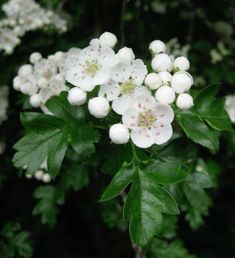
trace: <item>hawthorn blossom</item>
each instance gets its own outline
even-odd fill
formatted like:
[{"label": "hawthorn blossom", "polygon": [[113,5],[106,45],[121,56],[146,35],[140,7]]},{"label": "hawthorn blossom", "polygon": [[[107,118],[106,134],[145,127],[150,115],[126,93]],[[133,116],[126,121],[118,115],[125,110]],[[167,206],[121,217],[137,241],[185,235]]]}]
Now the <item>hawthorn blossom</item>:
[{"label": "hawthorn blossom", "polygon": [[123,124],[131,130],[130,136],[132,140],[135,145],[141,148],[147,148],[155,144],[159,145],[164,143],[168,141],[172,136],[173,132],[171,124],[174,118],[174,113],[171,107],[168,105],[157,103],[153,96],[145,95],[141,95],[136,98],[132,102],[130,107],[123,113],[122,120]]},{"label": "hawthorn blossom", "polygon": [[101,85],[109,82],[111,74],[111,69],[117,64],[118,60],[117,56],[116,56],[114,51],[109,47],[97,47],[89,46],[84,49],[72,60],[71,59],[72,64],[67,61],[67,66],[70,66],[70,69],[67,70],[66,76],[66,80],[73,85],[77,86],[86,91],[92,91],[97,85]]}]

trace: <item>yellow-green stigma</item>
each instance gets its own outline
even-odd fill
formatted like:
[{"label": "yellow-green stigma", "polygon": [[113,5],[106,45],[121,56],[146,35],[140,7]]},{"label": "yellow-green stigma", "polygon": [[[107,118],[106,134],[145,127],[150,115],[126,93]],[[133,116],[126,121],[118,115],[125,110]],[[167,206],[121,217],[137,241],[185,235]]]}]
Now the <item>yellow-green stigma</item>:
[{"label": "yellow-green stigma", "polygon": [[133,94],[135,90],[136,86],[132,81],[128,81],[126,82],[125,82],[120,85],[121,89],[121,94],[125,95],[129,94]]},{"label": "yellow-green stigma", "polygon": [[94,62],[86,61],[86,67],[87,65],[86,72],[89,76],[94,77],[96,73],[97,73],[100,68],[98,64]]},{"label": "yellow-green stigma", "polygon": [[153,114],[151,110],[146,110],[148,111],[144,111],[140,113],[139,113],[138,117],[138,121],[137,124],[139,127],[143,127],[150,128],[156,120],[156,118]]}]

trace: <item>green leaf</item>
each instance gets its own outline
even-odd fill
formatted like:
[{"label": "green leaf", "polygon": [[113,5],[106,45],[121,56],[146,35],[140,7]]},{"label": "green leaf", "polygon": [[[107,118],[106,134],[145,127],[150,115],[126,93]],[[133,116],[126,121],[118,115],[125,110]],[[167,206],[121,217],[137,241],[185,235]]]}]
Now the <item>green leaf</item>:
[{"label": "green leaf", "polygon": [[217,134],[202,120],[196,116],[196,115],[191,112],[181,112],[181,114],[177,116],[177,120],[182,128],[186,134],[188,138],[199,144],[212,150],[217,150],[219,146],[219,142]]}]

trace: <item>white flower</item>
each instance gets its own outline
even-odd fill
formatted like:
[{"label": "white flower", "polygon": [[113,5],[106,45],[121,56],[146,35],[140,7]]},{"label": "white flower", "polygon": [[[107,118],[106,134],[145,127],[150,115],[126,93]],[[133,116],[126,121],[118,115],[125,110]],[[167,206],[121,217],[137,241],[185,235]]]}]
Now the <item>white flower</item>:
[{"label": "white flower", "polygon": [[170,57],[166,54],[162,53],[163,54],[159,54],[155,56],[154,57],[152,60],[151,64],[154,71],[158,72],[167,71],[171,72],[173,67],[172,61]]},{"label": "white flower", "polygon": [[157,54],[162,53],[166,51],[166,47],[165,43],[159,40],[155,40],[151,42],[149,46],[150,51],[154,54]]},{"label": "white flower", "polygon": [[111,74],[112,80],[107,84],[100,86],[99,96],[105,96],[108,100],[112,101],[112,107],[115,112],[119,114],[123,114],[125,110],[129,105],[134,96],[138,95],[142,93],[146,93],[149,91],[144,87],[139,86],[142,84],[147,73],[147,69],[142,60],[136,59],[130,64],[125,63],[120,63],[114,67]]},{"label": "white flower", "polygon": [[30,57],[30,61],[33,65],[34,64],[41,60],[42,59],[42,55],[40,53],[36,52],[35,52],[31,54]]},{"label": "white flower", "polygon": [[190,62],[189,61],[186,57],[182,56],[181,57],[177,57],[174,61],[173,65],[175,70],[181,71],[185,71],[189,70],[190,66]]},{"label": "white flower", "polygon": [[194,105],[192,96],[186,93],[183,93],[179,95],[176,102],[176,106],[181,109],[183,110],[187,110],[191,108]]},{"label": "white flower", "polygon": [[163,104],[172,104],[175,100],[175,94],[174,90],[169,86],[165,85],[161,87],[156,91],[155,96],[156,100],[159,102]]},{"label": "white flower", "polygon": [[179,94],[183,93],[187,91],[191,88],[193,84],[193,80],[192,76],[189,73],[182,71],[178,72],[176,72],[172,77],[171,82],[171,86],[177,94]]},{"label": "white flower", "polygon": [[128,128],[125,125],[121,124],[115,124],[111,126],[109,132],[109,136],[113,143],[118,144],[124,144],[128,142],[130,137]]},{"label": "white flower", "polygon": [[158,89],[161,85],[162,87],[162,81],[159,75],[155,73],[151,73],[147,75],[144,82],[145,82],[145,85],[149,87],[152,90]]},{"label": "white flower", "polygon": [[97,97],[90,99],[88,103],[88,109],[90,113],[91,114],[97,118],[103,118],[107,116],[109,112],[110,108],[109,103],[107,99],[103,97]]},{"label": "white flower", "polygon": [[79,106],[84,104],[86,101],[87,97],[87,93],[79,88],[77,87],[72,88],[69,92],[68,96],[68,100],[71,105],[75,105]]},{"label": "white flower", "polygon": [[42,78],[42,77],[48,80],[49,80],[54,76],[57,74],[57,65],[55,61],[54,60],[46,59],[42,59],[34,65],[34,72],[36,77],[38,78]]},{"label": "white flower", "polygon": [[42,102],[41,97],[41,95],[39,94],[35,94],[31,96],[30,99],[30,103],[32,106],[37,108],[38,106],[39,108]]},{"label": "white flower", "polygon": [[162,144],[168,141],[172,136],[173,132],[171,124],[174,118],[174,113],[170,106],[158,103],[156,101],[152,96],[145,95],[141,95],[134,100],[129,108],[125,112],[122,117],[122,121],[124,125],[131,129],[131,139],[135,145],[141,148],[147,148],[155,144]]},{"label": "white flower", "polygon": [[113,48],[116,45],[117,41],[117,37],[112,33],[108,32],[104,32],[99,38],[100,44],[102,47],[109,47]]},{"label": "white flower", "polygon": [[134,60],[135,56],[133,51],[132,49],[127,47],[124,47],[120,49],[117,54],[119,58],[121,63],[130,63]]},{"label": "white flower", "polygon": [[69,69],[66,74],[66,80],[70,83],[81,88],[86,91],[92,91],[95,86],[103,84],[108,83],[110,79],[111,68],[117,64],[118,59],[114,52],[111,48],[106,47],[102,47],[96,48],[89,46],[81,51],[73,61],[73,67]]},{"label": "white flower", "polygon": [[169,85],[171,81],[172,76],[169,72],[165,71],[163,71],[158,74],[160,77],[162,81],[163,85]]}]

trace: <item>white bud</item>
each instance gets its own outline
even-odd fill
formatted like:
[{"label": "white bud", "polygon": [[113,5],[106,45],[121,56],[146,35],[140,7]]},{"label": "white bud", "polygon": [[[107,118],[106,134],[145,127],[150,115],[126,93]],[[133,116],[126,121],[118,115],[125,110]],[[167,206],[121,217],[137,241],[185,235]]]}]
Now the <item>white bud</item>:
[{"label": "white bud", "polygon": [[165,71],[170,71],[168,72],[172,71],[173,66],[171,58],[166,54],[163,53],[163,54],[156,55],[152,60],[151,64],[154,71],[158,72]]},{"label": "white bud", "polygon": [[120,60],[120,62],[125,63],[129,63],[133,61],[135,57],[134,53],[132,49],[127,47],[124,47],[120,49],[117,54]]},{"label": "white bud", "polygon": [[169,86],[165,85],[161,87],[156,91],[155,96],[156,100],[159,102],[163,104],[172,104],[175,100],[175,94],[174,90]]},{"label": "white bud", "polygon": [[183,93],[179,95],[176,102],[176,106],[181,109],[183,110],[187,110],[191,108],[194,105],[192,96],[186,93]]},{"label": "white bud", "polygon": [[20,67],[19,71],[19,75],[22,76],[22,77],[31,75],[33,71],[32,66],[33,65],[26,64],[28,65],[24,65]]},{"label": "white bud", "polygon": [[107,99],[103,97],[96,97],[91,99],[90,99],[88,103],[88,107],[90,114],[91,114],[97,118],[103,118],[107,116],[110,108],[109,103]]},{"label": "white bud", "polygon": [[150,51],[154,54],[157,54],[162,53],[166,51],[166,47],[165,43],[159,40],[155,40],[151,42],[149,46]]},{"label": "white bud", "polygon": [[111,126],[109,132],[109,136],[113,143],[118,144],[124,144],[128,142],[130,137],[128,128],[125,125],[121,124],[115,124]]},{"label": "white bud", "polygon": [[30,61],[33,65],[34,64],[41,60],[42,59],[42,55],[40,53],[36,52],[35,52],[31,54],[30,57]]},{"label": "white bud", "polygon": [[193,84],[193,80],[192,76],[189,73],[182,71],[178,72],[176,72],[172,77],[171,82],[171,86],[177,94],[179,94],[183,93],[187,91],[191,88]]},{"label": "white bud", "polygon": [[112,33],[108,32],[104,32],[99,38],[101,46],[104,47],[109,47],[113,48],[116,45],[117,41],[117,37]]},{"label": "white bud", "polygon": [[145,79],[145,85],[149,87],[152,90],[158,89],[161,85],[162,87],[162,81],[159,75],[155,73],[151,73],[147,75]]},{"label": "white bud", "polygon": [[32,95],[36,94],[37,90],[37,89],[36,85],[29,82],[26,82],[22,84],[21,83],[20,90],[23,94],[31,96]]},{"label": "white bud", "polygon": [[55,53],[54,58],[56,61],[59,61],[63,58],[64,54],[62,51],[59,51]]},{"label": "white bud", "polygon": [[41,170],[39,170],[34,173],[34,177],[38,180],[41,180],[44,174],[45,173]]},{"label": "white bud", "polygon": [[42,77],[40,79],[39,77],[38,83],[38,87],[42,89],[47,87],[49,82],[48,81],[46,78]]},{"label": "white bud", "polygon": [[72,88],[69,92],[68,96],[68,100],[71,105],[75,105],[78,106],[83,105],[86,101],[87,97],[87,93],[79,88],[77,87]]},{"label": "white bud", "polygon": [[42,177],[42,181],[45,183],[49,183],[51,180],[51,176],[47,173],[45,173]]},{"label": "white bud", "polygon": [[32,178],[32,174],[25,174],[25,176],[27,179],[31,179]]},{"label": "white bud", "polygon": [[19,76],[16,76],[13,80],[13,86],[15,90],[20,90],[20,85],[21,87],[22,82]]},{"label": "white bud", "polygon": [[158,74],[160,77],[164,85],[169,85],[171,83],[171,79],[172,75],[168,72],[166,71],[162,71],[164,72],[161,72]]},{"label": "white bud", "polygon": [[181,71],[185,71],[189,70],[190,66],[190,62],[189,61],[186,57],[182,56],[181,57],[177,57],[174,61],[174,64],[173,65],[175,70]]},{"label": "white bud", "polygon": [[30,99],[30,104],[34,107],[36,108],[40,106],[42,101],[40,94],[35,94],[31,96]]}]

